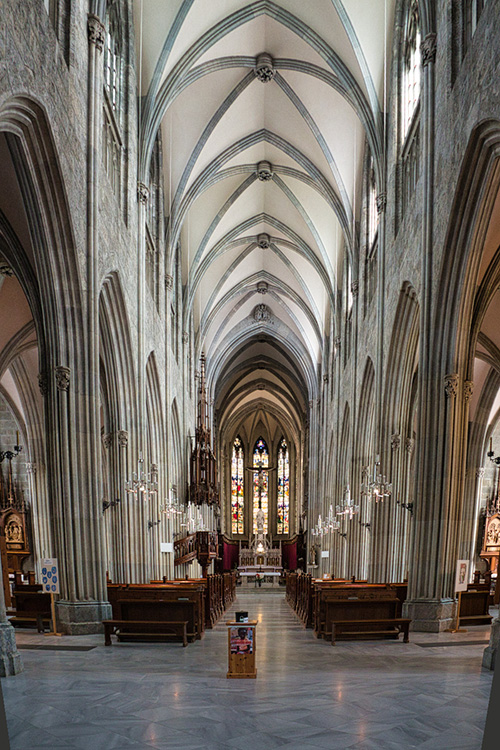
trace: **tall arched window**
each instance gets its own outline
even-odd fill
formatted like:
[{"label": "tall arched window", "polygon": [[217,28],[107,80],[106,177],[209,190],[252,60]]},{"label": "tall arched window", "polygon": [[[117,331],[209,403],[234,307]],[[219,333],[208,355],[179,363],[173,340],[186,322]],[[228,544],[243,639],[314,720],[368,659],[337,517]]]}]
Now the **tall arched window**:
[{"label": "tall arched window", "polygon": [[121,88],[120,84],[121,70],[121,58],[122,54],[118,10],[115,2],[108,2],[106,25],[106,39],[104,47],[104,84],[111,108],[116,114],[120,102],[119,97]]},{"label": "tall arched window", "polygon": [[231,529],[233,534],[244,534],[244,452],[241,440],[238,436],[233,444],[231,471]]},{"label": "tall arched window", "polygon": [[268,447],[262,437],[256,441],[253,454],[253,468],[256,469],[253,473],[253,533],[257,533],[256,515],[260,505],[264,514],[264,533],[268,534],[269,518],[268,477],[269,457]]},{"label": "tall arched window", "polygon": [[420,70],[421,64],[420,41],[420,31],[417,0],[413,0],[409,6],[405,30],[403,60],[402,95],[402,115],[403,141],[408,133],[420,99]]},{"label": "tall arched window", "polygon": [[277,534],[289,534],[289,453],[287,444],[284,438],[280,442],[278,450],[277,471]]},{"label": "tall arched window", "polygon": [[121,31],[118,4],[115,0],[108,0],[105,27],[106,25],[106,38],[104,47],[103,64],[104,101],[103,112],[103,159],[106,171],[114,193],[119,202],[121,190],[121,171],[122,149],[121,123],[123,106],[121,94],[122,90],[122,35]]},{"label": "tall arched window", "polygon": [[401,212],[404,213],[414,193],[420,171],[420,84],[421,56],[420,45],[421,41],[417,0],[412,0],[408,4],[404,31],[401,67],[401,87],[400,91],[401,115]]}]

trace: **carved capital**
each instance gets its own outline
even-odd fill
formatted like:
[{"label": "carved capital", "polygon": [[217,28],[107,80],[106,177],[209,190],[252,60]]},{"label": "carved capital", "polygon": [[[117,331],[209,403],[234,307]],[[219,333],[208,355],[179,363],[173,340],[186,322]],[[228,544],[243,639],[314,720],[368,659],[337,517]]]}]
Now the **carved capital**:
[{"label": "carved capital", "polygon": [[15,274],[14,273],[12,267],[4,260],[0,260],[0,276],[11,277]]},{"label": "carved capital", "polygon": [[26,462],[25,467],[26,465],[26,470],[29,475],[35,475],[37,471],[37,466],[36,462]]},{"label": "carved capital", "polygon": [[182,336],[182,340],[184,344],[187,344],[189,339],[189,336],[187,331],[183,331]]},{"label": "carved capital", "polygon": [[68,391],[70,383],[70,368],[63,366],[57,366],[55,369],[55,377],[57,389],[60,391]]},{"label": "carved capital", "polygon": [[88,14],[88,35],[89,43],[95,45],[98,51],[102,52],[105,40],[105,28],[99,17],[94,14]]},{"label": "carved capital", "polygon": [[273,80],[275,73],[273,58],[267,53],[262,53],[257,56],[254,71],[257,78],[263,83],[267,83]]},{"label": "carved capital", "polygon": [[464,382],[464,388],[463,392],[464,400],[467,402],[469,402],[472,396],[474,388],[474,384],[472,380],[467,380],[465,381]]},{"label": "carved capital", "polygon": [[391,436],[391,444],[392,450],[399,450],[399,449],[401,445],[401,437],[399,434],[395,433]]},{"label": "carved capital", "polygon": [[407,437],[405,440],[405,449],[407,453],[411,455],[413,453],[414,447],[415,442],[413,438]]},{"label": "carved capital", "polygon": [[429,33],[423,40],[420,47],[421,55],[422,66],[427,66],[429,63],[433,63],[435,61],[437,45],[436,42],[436,33]]},{"label": "carved capital", "polygon": [[168,290],[172,290],[173,286],[173,276],[166,274],[165,277],[165,288]]},{"label": "carved capital", "polygon": [[351,284],[351,292],[354,298],[355,297],[358,295],[359,289],[359,282],[358,280],[354,280]]},{"label": "carved capital", "polygon": [[137,199],[141,204],[146,205],[148,201],[149,197],[149,189],[143,182],[137,182]]},{"label": "carved capital", "polygon": [[484,478],[485,470],[485,468],[483,467],[478,467],[476,470],[476,475],[477,479],[481,479],[480,480]]},{"label": "carved capital", "polygon": [[329,377],[328,373],[325,373],[323,376],[323,381],[324,383],[328,383],[329,381]]},{"label": "carved capital", "polygon": [[128,431],[124,430],[119,430],[117,433],[118,443],[120,447],[126,447],[128,444]]},{"label": "carved capital", "polygon": [[107,434],[103,434],[101,438],[103,446],[108,450],[112,443],[112,434],[110,433],[105,433]]},{"label": "carved capital", "polygon": [[47,395],[48,391],[48,382],[47,377],[45,372],[41,373],[39,373],[38,378],[38,383],[41,395],[44,397]]},{"label": "carved capital", "polygon": [[444,376],[445,385],[445,391],[447,398],[455,398],[458,390],[459,378],[458,373],[451,373]]},{"label": "carved capital", "polygon": [[384,212],[385,212],[387,204],[387,196],[385,192],[380,192],[377,196],[376,198],[376,202],[377,212],[379,215]]}]

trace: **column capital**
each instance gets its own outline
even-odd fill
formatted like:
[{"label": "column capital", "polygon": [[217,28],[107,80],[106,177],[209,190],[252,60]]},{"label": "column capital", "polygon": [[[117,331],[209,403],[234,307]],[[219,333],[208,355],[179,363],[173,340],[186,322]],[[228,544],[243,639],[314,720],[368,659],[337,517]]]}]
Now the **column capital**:
[{"label": "column capital", "polygon": [[99,17],[94,14],[88,14],[88,22],[87,26],[89,43],[95,45],[98,51],[102,52],[105,40],[105,27]]},{"label": "column capital", "polygon": [[63,366],[57,366],[55,369],[55,377],[57,389],[60,391],[68,391],[70,382],[70,375],[71,371],[70,368]]},{"label": "column capital", "polygon": [[458,388],[459,381],[459,377],[458,373],[451,373],[444,376],[445,386],[445,391],[447,398],[455,398]]},{"label": "column capital", "polygon": [[173,276],[169,274],[166,274],[165,277],[165,287],[167,290],[171,290],[173,287]]},{"label": "column capital", "polygon": [[476,470],[476,476],[479,480],[480,479],[484,478],[485,471],[485,467],[478,467]]},{"label": "column capital", "polygon": [[351,284],[351,292],[354,298],[355,297],[358,295],[359,289],[359,281],[357,280],[353,280]]},{"label": "column capital", "polygon": [[47,376],[45,372],[42,372],[38,374],[38,383],[40,392],[43,398],[47,395],[48,391],[48,381]]},{"label": "column capital", "polygon": [[118,439],[118,443],[120,447],[126,447],[128,444],[128,431],[124,430],[119,430],[117,434]]},{"label": "column capital", "polygon": [[395,433],[391,436],[391,446],[392,450],[399,450],[399,449],[401,445],[401,437],[399,434]]},{"label": "column capital", "polygon": [[146,205],[149,199],[149,188],[143,183],[139,181],[137,184],[137,196],[138,200],[141,204]]},{"label": "column capital", "polygon": [[423,39],[420,46],[421,58],[423,67],[427,66],[430,63],[434,63],[436,55],[437,44],[436,43],[436,34],[431,32]]},{"label": "column capital", "polygon": [[386,193],[382,191],[377,195],[376,200],[377,213],[380,215],[381,213],[385,212],[387,203],[387,195]]},{"label": "column capital", "polygon": [[409,437],[408,436],[405,440],[405,449],[407,453],[411,455],[413,453],[414,447],[415,442],[413,438]]},{"label": "column capital", "polygon": [[464,382],[464,389],[463,394],[465,402],[469,402],[472,396],[474,388],[474,384],[472,380],[467,380],[465,381]]}]

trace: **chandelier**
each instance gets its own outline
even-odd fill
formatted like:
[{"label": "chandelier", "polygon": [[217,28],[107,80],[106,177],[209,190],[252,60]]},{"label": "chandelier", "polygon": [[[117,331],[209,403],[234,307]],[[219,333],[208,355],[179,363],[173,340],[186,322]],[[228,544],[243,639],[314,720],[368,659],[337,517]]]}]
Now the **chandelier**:
[{"label": "chandelier", "polygon": [[337,505],[336,511],[337,515],[341,515],[347,517],[351,520],[353,516],[360,512],[360,508],[359,504],[354,504],[351,498],[350,489],[349,483],[347,485],[344,494],[344,500],[342,505]]},{"label": "chandelier", "polygon": [[139,455],[137,472],[133,472],[132,479],[127,480],[125,484],[125,489],[128,494],[134,495],[138,498],[142,497],[143,501],[146,502],[156,496],[158,492],[157,471],[157,466],[152,464],[150,472],[144,472],[144,460],[141,451]]},{"label": "chandelier", "polygon": [[189,535],[198,531],[208,531],[199,508],[192,503],[188,503],[187,512],[184,510],[184,518],[181,527],[185,527]]},{"label": "chandelier", "polygon": [[333,512],[333,507],[334,506],[330,505],[328,517],[324,520],[322,518],[319,514],[318,521],[312,531],[312,536],[323,536],[334,531],[338,530],[340,527],[340,523],[336,517]]},{"label": "chandelier", "polygon": [[169,493],[169,497],[161,508],[161,512],[163,512],[167,517],[167,519],[183,514],[184,510],[179,505],[176,497],[172,498],[172,493]]},{"label": "chandelier", "polygon": [[[369,501],[373,500],[377,503],[392,495],[392,484],[386,481],[386,476],[381,474],[380,469],[380,459],[377,454],[371,481],[370,478],[370,466],[364,466],[362,470],[362,480],[360,492],[361,498],[365,498]],[[402,507],[406,506],[401,503]],[[407,509],[410,510],[409,506]]]}]

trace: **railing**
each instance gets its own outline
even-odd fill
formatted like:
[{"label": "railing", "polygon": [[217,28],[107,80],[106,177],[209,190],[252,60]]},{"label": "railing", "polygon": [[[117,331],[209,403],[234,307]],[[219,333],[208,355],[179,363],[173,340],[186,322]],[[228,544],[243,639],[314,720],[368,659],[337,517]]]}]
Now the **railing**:
[{"label": "railing", "polygon": [[196,539],[196,533],[194,533],[174,541],[174,565],[178,565],[189,562],[196,558],[197,554]]}]

